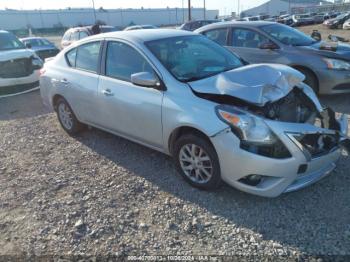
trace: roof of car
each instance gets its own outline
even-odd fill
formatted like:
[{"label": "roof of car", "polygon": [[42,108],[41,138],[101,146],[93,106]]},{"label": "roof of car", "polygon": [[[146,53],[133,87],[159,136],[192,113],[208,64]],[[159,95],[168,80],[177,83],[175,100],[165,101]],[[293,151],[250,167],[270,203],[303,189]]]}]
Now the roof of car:
[{"label": "roof of car", "polygon": [[214,29],[214,28],[230,26],[235,25],[247,27],[259,27],[267,25],[276,24],[277,24],[276,22],[262,21],[231,21],[227,22],[220,22],[207,25],[200,28],[195,31],[202,31],[210,29]]},{"label": "roof of car", "polygon": [[42,37],[27,37],[26,38],[22,38],[20,39],[25,41],[26,40],[42,39],[46,39]]},{"label": "roof of car", "polygon": [[121,38],[123,39],[141,43],[150,41],[155,40],[173,37],[192,35],[197,35],[194,33],[190,32],[181,30],[173,29],[154,29],[150,30],[144,29],[139,29],[140,30],[110,32],[89,37],[88,39],[114,38]]}]

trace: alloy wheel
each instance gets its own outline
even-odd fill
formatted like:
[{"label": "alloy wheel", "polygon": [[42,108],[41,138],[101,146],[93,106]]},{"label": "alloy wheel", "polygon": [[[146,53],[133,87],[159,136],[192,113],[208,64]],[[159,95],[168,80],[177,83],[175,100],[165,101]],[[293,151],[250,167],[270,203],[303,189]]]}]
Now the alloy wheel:
[{"label": "alloy wheel", "polygon": [[203,184],[208,182],[212,178],[213,172],[213,167],[212,162],[208,154],[204,149],[197,145],[193,144],[185,144],[181,149],[179,153],[179,160],[182,170],[187,177],[192,181],[196,183]]}]

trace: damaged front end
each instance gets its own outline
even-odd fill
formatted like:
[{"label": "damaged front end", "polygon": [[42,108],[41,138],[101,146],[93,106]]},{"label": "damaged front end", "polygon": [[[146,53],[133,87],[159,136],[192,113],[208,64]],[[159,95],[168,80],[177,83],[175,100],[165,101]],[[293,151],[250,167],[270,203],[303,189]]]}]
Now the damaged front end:
[{"label": "damaged front end", "polygon": [[[262,64],[264,65],[252,65],[220,74],[211,78],[190,83],[193,92],[201,98],[213,101],[219,104],[216,108],[218,117],[229,125],[232,132],[240,139],[240,149],[256,155],[278,160],[291,159],[296,159],[296,165],[295,176],[304,176],[301,180],[295,177],[295,183],[284,191],[288,192],[299,189],[317,180],[334,169],[337,156],[342,147],[350,152],[350,141],[347,136],[348,130],[348,120],[347,116],[339,114],[328,108],[324,109],[312,89],[303,83],[304,76],[294,69],[280,65]],[[263,182],[268,180],[270,174],[247,174],[233,183],[242,183],[247,186],[263,187]],[[322,166],[324,162],[328,166]]]}]

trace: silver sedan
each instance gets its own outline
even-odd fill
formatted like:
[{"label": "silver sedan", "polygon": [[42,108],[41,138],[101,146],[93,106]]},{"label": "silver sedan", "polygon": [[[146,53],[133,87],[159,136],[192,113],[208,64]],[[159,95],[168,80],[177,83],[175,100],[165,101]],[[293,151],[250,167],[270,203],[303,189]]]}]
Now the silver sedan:
[{"label": "silver sedan", "polygon": [[99,128],[172,156],[179,172],[191,185],[203,189],[217,188],[223,181],[245,192],[268,197],[272,197],[302,188],[315,182],[332,171],[341,153],[341,146],[348,146],[346,117],[337,115],[330,109],[324,110],[312,89],[303,83],[304,76],[294,69],[281,65],[264,64],[244,66],[240,59],[224,48],[203,36],[178,30],[166,30],[154,29],[104,34],[84,39],[72,45],[46,64],[41,73],[41,93],[44,103],[50,106],[57,112],[58,118],[64,130],[73,136],[87,125]]}]

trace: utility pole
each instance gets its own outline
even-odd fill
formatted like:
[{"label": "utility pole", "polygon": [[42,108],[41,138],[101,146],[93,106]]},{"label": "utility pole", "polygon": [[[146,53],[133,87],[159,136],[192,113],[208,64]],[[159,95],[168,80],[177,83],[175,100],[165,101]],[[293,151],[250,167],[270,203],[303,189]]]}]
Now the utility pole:
[{"label": "utility pole", "polygon": [[237,14],[240,19],[240,0],[238,0],[238,3]]},{"label": "utility pole", "polygon": [[94,0],[92,0],[93,10],[94,17],[95,23],[95,25],[97,21],[96,14],[95,5]]},{"label": "utility pole", "polygon": [[291,14],[291,1],[289,0],[288,4],[289,2],[288,13]]},{"label": "utility pole", "polygon": [[182,0],[182,13],[183,19],[183,23],[185,23],[185,17],[184,4],[184,0]]},{"label": "utility pole", "polygon": [[203,15],[204,21],[206,18],[206,0],[203,0],[204,11]]},{"label": "utility pole", "polygon": [[188,21],[191,21],[192,20],[191,15],[191,0],[188,0]]}]

